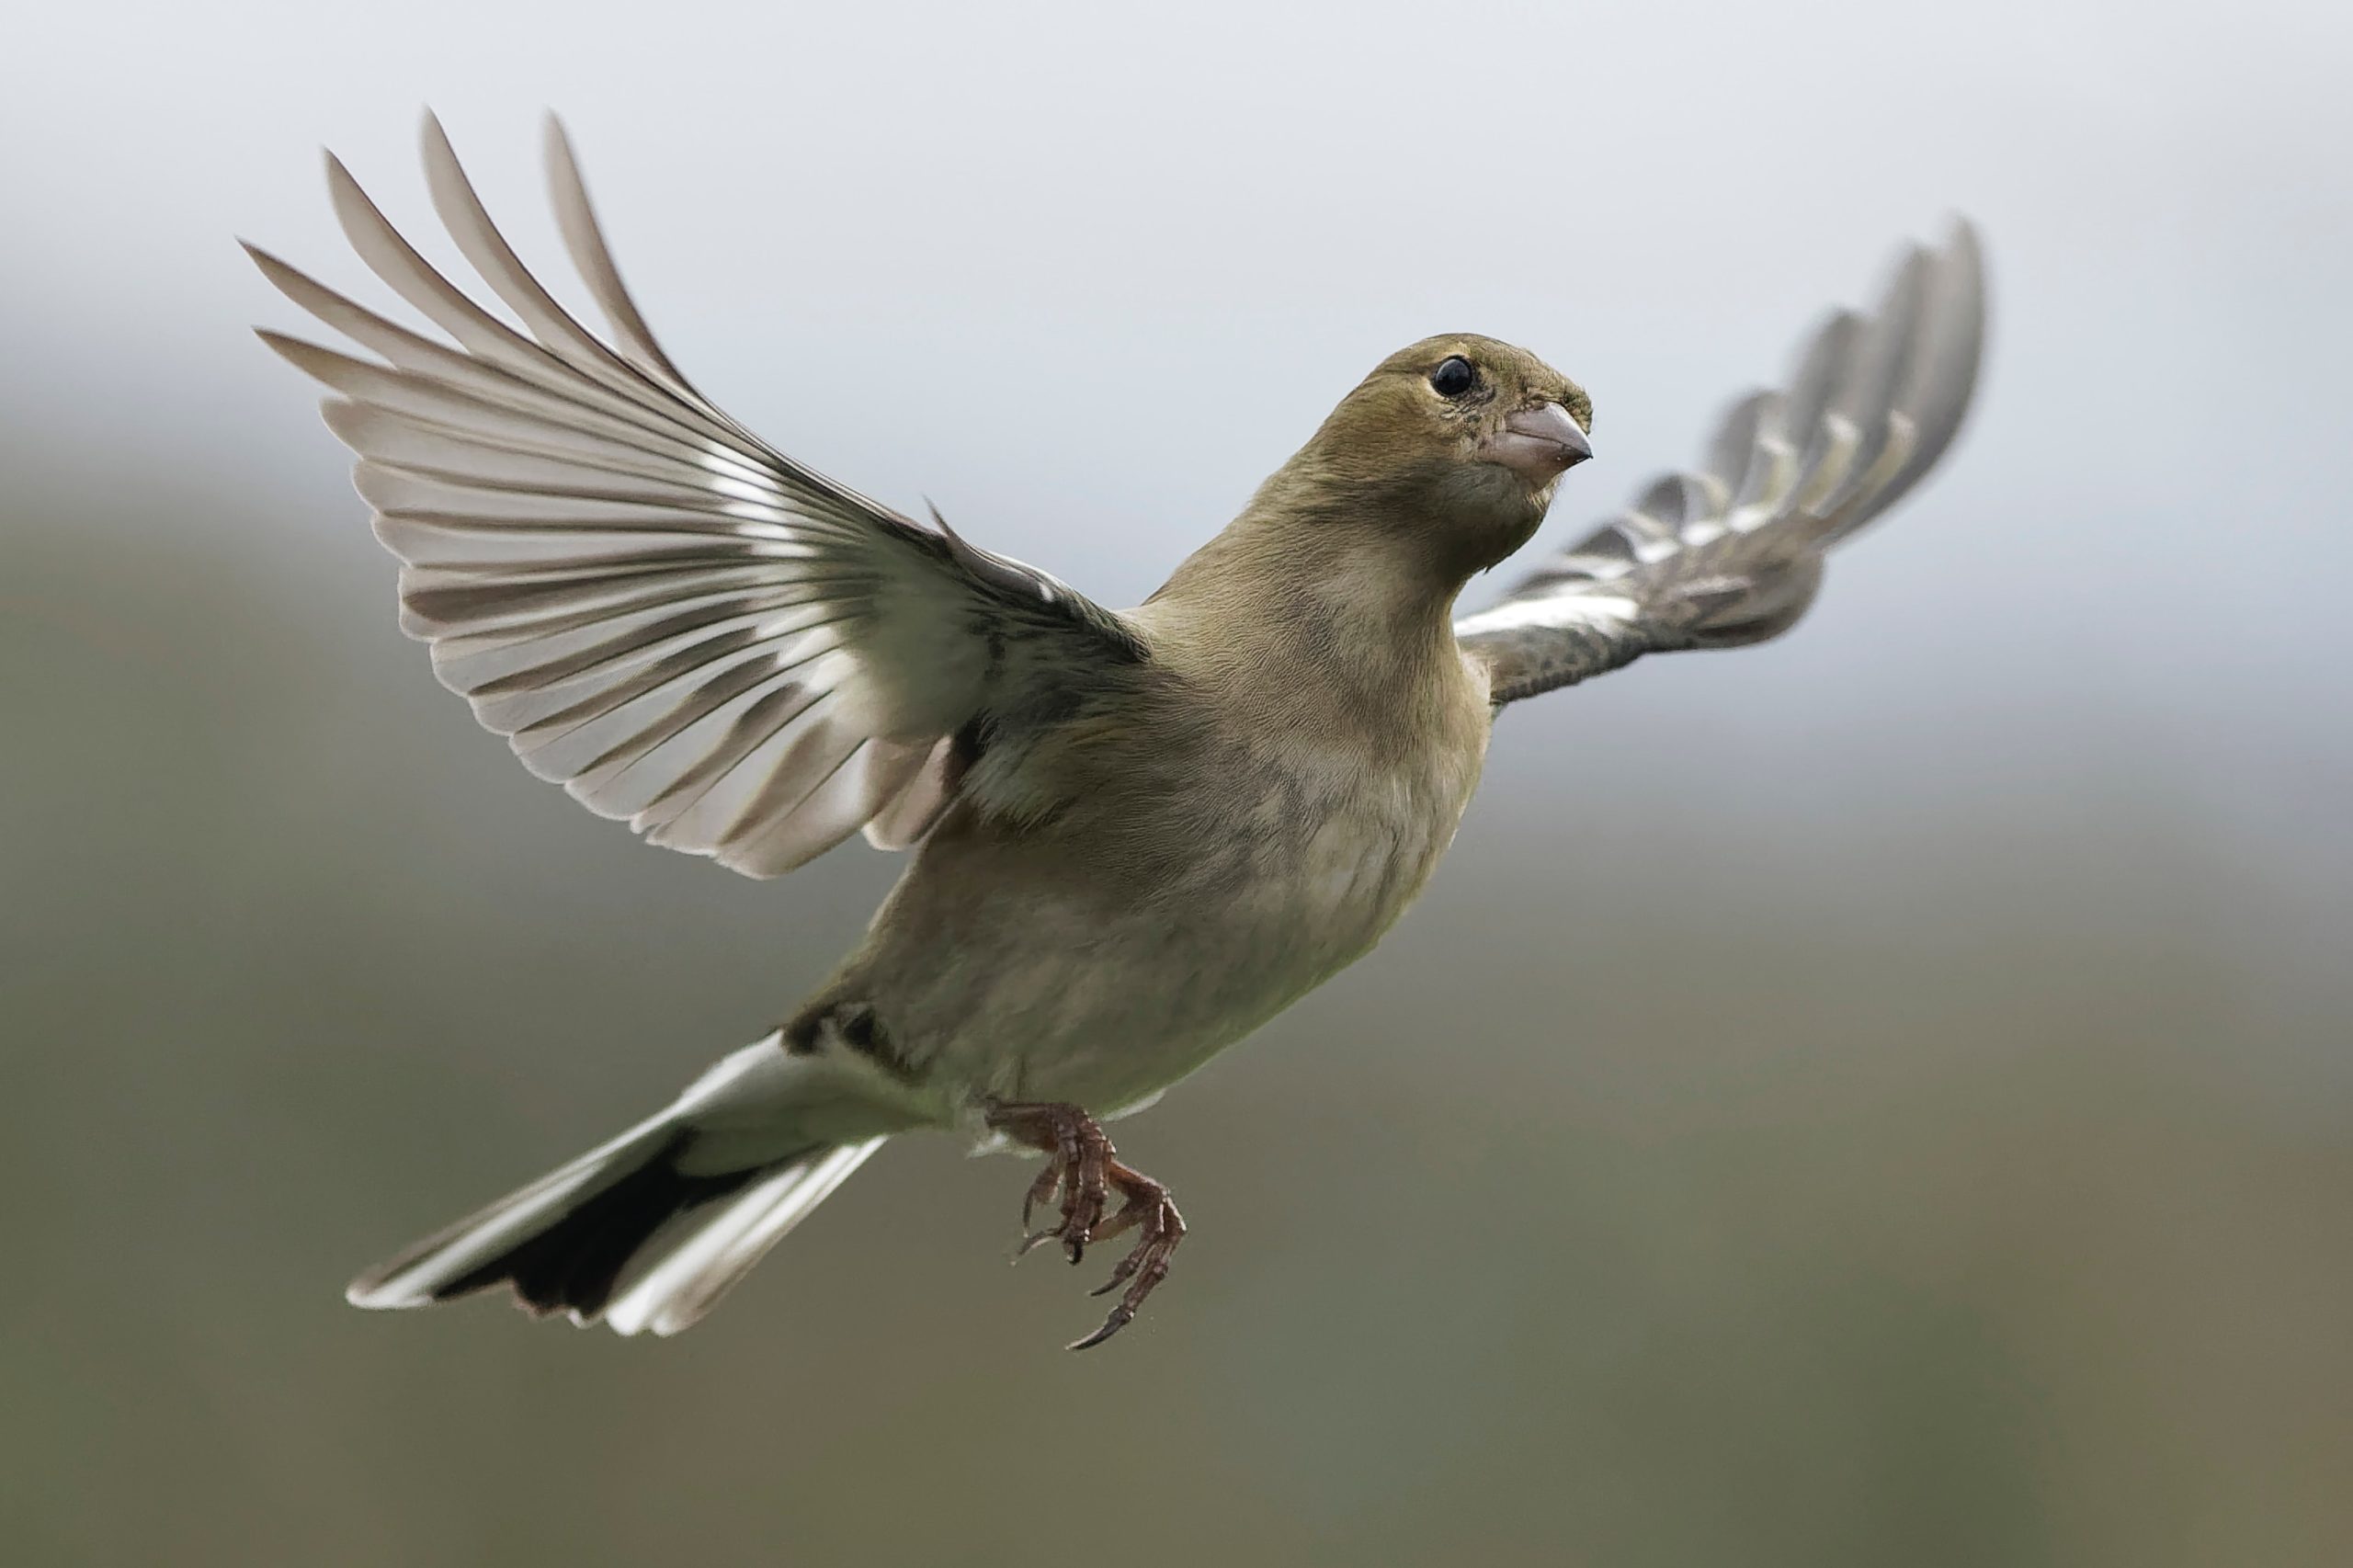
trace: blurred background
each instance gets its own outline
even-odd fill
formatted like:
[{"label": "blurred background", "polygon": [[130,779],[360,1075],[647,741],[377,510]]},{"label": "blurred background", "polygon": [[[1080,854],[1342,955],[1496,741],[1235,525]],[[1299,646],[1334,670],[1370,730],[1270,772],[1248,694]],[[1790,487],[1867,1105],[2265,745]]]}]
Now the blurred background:
[{"label": "blurred background", "polygon": [[[2321,6],[2049,4],[1075,9],[419,4],[38,6],[12,19],[0,96],[0,1558],[25,1564],[1001,1564],[1076,1553],[1133,1564],[2337,1564],[2353,1554],[2353,713],[2340,644],[2353,549],[2341,499],[2353,228],[2347,19]],[[536,165],[541,107],[566,111],[623,267],[675,357],[725,406],[800,457],[1123,604],[1142,597],[1392,347],[1462,328],[1524,341],[1594,390],[1601,458],[1568,482],[1553,542],[1689,452],[1716,404],[1766,376],[1819,308],[1866,296],[1891,245],[1965,210],[1989,236],[1998,314],[1978,418],[1936,481],[1847,553],[1797,634],[1740,655],[1665,659],[1506,716],[1483,795],[1433,891],[1379,953],[1123,1129],[1122,1145],[1179,1193],[1196,1235],[1143,1324],[1102,1354],[1061,1353],[1099,1310],[1051,1258],[1006,1267],[1025,1169],[933,1139],[890,1148],[695,1334],[649,1344],[535,1324],[494,1303],[387,1318],[340,1302],[355,1268],[631,1120],[790,1006],[856,935],[895,866],[857,843],[780,885],[645,847],[528,777],[431,678],[308,388],[244,334],[251,323],[309,330],[235,251],[239,233],[382,303],[333,230],[314,153],[328,142],[437,259],[413,138],[429,101],[527,256],[555,257]]]}]

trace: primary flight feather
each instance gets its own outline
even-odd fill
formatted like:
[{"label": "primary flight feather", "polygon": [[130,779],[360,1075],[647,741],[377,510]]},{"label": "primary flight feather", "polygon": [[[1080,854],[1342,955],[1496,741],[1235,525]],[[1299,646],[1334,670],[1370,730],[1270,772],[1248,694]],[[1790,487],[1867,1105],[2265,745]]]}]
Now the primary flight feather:
[{"label": "primary flight feather", "polygon": [[855,833],[914,857],[858,949],[783,1025],[722,1061],[648,1121],[362,1276],[349,1294],[361,1306],[414,1306],[505,1283],[532,1310],[666,1335],[695,1321],[891,1133],[961,1126],[1048,1156],[1024,1203],[1074,1263],[1092,1242],[1136,1233],[1105,1290],[1120,1294],[1089,1346],[1122,1328],[1165,1274],[1185,1226],[1165,1187],[1119,1159],[1099,1123],[1140,1105],[1370,949],[1421,890],[1472,794],[1497,709],[1661,651],[1735,646],[1787,631],[1818,591],[1825,551],[1899,500],[1950,445],[1971,403],[1984,327],[1982,261],[1972,232],[1908,253],[1873,313],[1834,315],[1807,343],[1788,385],[1735,403],[1696,468],[1650,483],[1629,508],[1481,613],[1453,620],[1459,590],[1533,536],[1565,471],[1592,454],[1586,392],[1523,349],[1470,334],[1427,338],[1378,365],[1233,521],[1136,609],[1109,611],[1048,574],[883,506],[777,451],[700,395],[659,347],[615,267],[562,127],[550,119],[547,161],[559,226],[606,334],[585,327],[525,267],[485,212],[437,121],[423,142],[431,201],[468,264],[526,330],[517,332],[426,263],[332,158],[329,192],[353,249],[448,341],[404,328],[254,249],[270,282],[372,359],[264,331],[271,347],[333,392],[324,408],[401,573],[402,625],[430,645],[435,671],[533,772],[654,841],[759,877],[789,871]]}]

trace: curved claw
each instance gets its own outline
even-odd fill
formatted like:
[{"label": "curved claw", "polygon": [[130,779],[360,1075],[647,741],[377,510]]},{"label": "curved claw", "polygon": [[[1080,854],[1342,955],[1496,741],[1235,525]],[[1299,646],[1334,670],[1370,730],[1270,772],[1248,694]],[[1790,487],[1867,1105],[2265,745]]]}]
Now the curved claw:
[{"label": "curved claw", "polygon": [[1104,1343],[1134,1320],[1135,1310],[1123,1304],[1114,1308],[1102,1325],[1091,1334],[1066,1346],[1066,1350],[1078,1351],[1092,1348]]}]

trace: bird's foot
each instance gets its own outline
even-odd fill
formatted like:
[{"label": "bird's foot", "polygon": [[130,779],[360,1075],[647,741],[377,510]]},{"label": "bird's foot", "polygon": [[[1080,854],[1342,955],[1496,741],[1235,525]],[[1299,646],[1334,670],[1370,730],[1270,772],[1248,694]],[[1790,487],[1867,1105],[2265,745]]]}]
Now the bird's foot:
[{"label": "bird's foot", "polygon": [[[1026,1233],[1036,1207],[1060,1195],[1060,1221],[1056,1225],[1026,1234],[1016,1258],[1049,1242],[1059,1242],[1072,1264],[1080,1262],[1088,1244],[1137,1228],[1138,1241],[1095,1295],[1128,1287],[1099,1328],[1067,1347],[1081,1350],[1101,1344],[1133,1321],[1143,1301],[1165,1277],[1187,1228],[1165,1187],[1120,1162],[1099,1124],[1078,1107],[1065,1104],[1015,1103],[994,1107],[987,1117],[989,1127],[1048,1153],[1047,1165],[1024,1196],[1023,1224]],[[1110,1188],[1119,1189],[1123,1205],[1107,1222],[1102,1220]]]},{"label": "bird's foot", "polygon": [[1143,1301],[1167,1275],[1174,1253],[1186,1233],[1186,1226],[1165,1186],[1114,1160],[1108,1163],[1108,1179],[1121,1189],[1124,1206],[1096,1234],[1100,1241],[1131,1227],[1141,1228],[1136,1244],[1116,1267],[1108,1280],[1090,1294],[1103,1296],[1125,1284],[1129,1287],[1098,1329],[1066,1347],[1077,1351],[1102,1344],[1133,1320]]},{"label": "bird's foot", "polygon": [[[1079,1263],[1108,1201],[1108,1169],[1114,1149],[1097,1122],[1077,1107],[1064,1104],[1007,1104],[992,1108],[987,1119],[989,1126],[1049,1154],[1046,1165],[1025,1195],[1021,1218],[1025,1235],[1016,1258],[1049,1242],[1060,1242],[1071,1264]],[[1060,1192],[1060,1222],[1044,1230],[1029,1231],[1034,1210]]]}]

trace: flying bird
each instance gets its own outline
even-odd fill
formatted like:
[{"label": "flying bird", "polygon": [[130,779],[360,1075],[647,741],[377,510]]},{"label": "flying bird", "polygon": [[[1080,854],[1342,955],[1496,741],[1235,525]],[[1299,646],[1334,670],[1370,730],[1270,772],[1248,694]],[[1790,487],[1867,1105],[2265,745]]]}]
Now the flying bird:
[{"label": "flying bird", "polygon": [[438,122],[426,118],[423,153],[434,209],[516,330],[424,260],[330,155],[333,208],[358,256],[447,340],[403,327],[248,245],[270,282],[370,358],[261,331],[270,347],[326,387],[325,422],[350,449],[377,536],[399,561],[402,626],[429,645],[434,670],[535,774],[651,840],[761,879],[787,873],[855,834],[910,858],[858,946],[779,1028],[722,1059],[658,1114],[358,1277],[347,1295],[363,1308],[416,1307],[505,1285],[532,1312],[665,1335],[689,1326],[891,1135],[943,1128],[1045,1156],[1022,1201],[1026,1241],[1066,1255],[1132,1234],[1100,1293],[1116,1300],[1080,1349],[1117,1334],[1165,1277],[1187,1228],[1167,1187],[1122,1158],[1102,1123],[1134,1109],[1370,951],[1426,885],[1472,797],[1499,710],[1662,652],[1744,646],[1788,631],[1814,599],[1827,551],[1900,500],[1949,449],[1971,403],[1984,330],[1983,261],[1971,228],[1905,253],[1871,313],[1835,312],[1803,343],[1785,385],[1733,403],[1692,470],[1664,476],[1484,610],[1456,619],[1459,591],[1530,542],[1565,472],[1592,456],[1587,392],[1527,350],[1470,333],[1430,336],[1381,360],[1222,530],[1137,608],[1107,609],[1050,574],[867,498],[772,448],[699,393],[657,343],[613,264],[562,125],[550,119],[546,149],[555,214],[604,335],[559,304],[494,228]]}]

